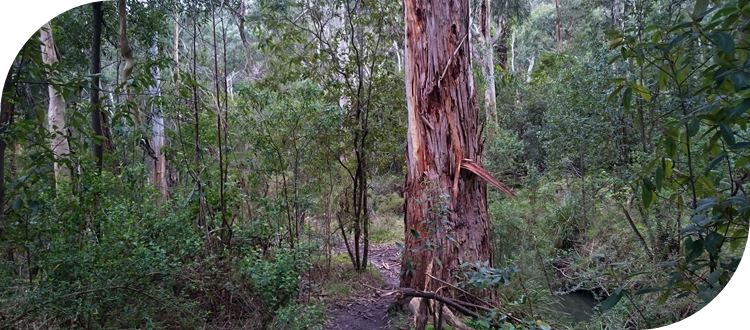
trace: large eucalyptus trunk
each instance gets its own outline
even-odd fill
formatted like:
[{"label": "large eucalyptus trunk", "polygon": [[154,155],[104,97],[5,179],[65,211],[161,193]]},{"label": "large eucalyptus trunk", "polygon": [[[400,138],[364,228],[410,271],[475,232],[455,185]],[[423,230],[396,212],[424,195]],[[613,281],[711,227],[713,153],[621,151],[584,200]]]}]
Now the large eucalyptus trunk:
[{"label": "large eucalyptus trunk", "polygon": [[[48,87],[49,102],[47,115],[48,123],[48,129],[53,136],[50,142],[50,149],[52,150],[54,158],[54,173],[55,179],[58,184],[70,176],[70,172],[68,168],[60,163],[60,159],[66,157],[70,152],[68,141],[65,134],[66,130],[65,117],[65,101],[61,93],[50,83]],[[54,66],[58,61],[58,57],[51,28],[49,22],[41,28],[40,33],[42,61],[48,68]],[[50,79],[50,73],[48,72],[48,79]]]},{"label": "large eucalyptus trunk", "polygon": [[[405,203],[405,246],[400,286],[418,290],[435,291],[444,285],[432,279],[436,278],[446,282],[454,282],[454,276],[462,263],[491,262],[491,256],[485,184],[476,173],[487,173],[479,166],[482,149],[478,111],[471,68],[469,30],[469,0],[444,1],[404,0],[406,30],[405,37],[405,75],[408,118],[407,155],[407,174],[404,191]],[[461,295],[445,288],[440,291],[441,295]]]}]

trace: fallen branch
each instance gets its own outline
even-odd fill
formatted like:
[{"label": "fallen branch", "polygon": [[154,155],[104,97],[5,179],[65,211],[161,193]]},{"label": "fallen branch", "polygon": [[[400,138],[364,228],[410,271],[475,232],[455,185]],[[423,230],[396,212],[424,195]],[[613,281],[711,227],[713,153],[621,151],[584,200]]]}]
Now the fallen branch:
[{"label": "fallen branch", "polygon": [[448,286],[459,291],[468,296],[473,298],[482,303],[493,308],[497,308],[498,307],[472,294],[467,291],[460,288],[447,282],[442,280],[435,277],[430,274],[427,274],[427,276]]},{"label": "fallen branch", "polygon": [[[398,291],[405,296],[410,297],[417,297],[430,299],[438,301],[453,308],[463,314],[469,316],[479,318],[480,315],[464,306],[464,302],[459,301],[430,292],[419,291],[411,289],[406,288],[402,288]],[[489,312],[491,309],[479,306],[476,307],[483,310]]]},{"label": "fallen branch", "polygon": [[[435,300],[453,308],[464,315],[477,318],[480,318],[480,314],[468,308],[470,307],[486,312],[491,312],[497,308],[490,308],[442,296],[436,294],[431,292],[420,291],[408,288],[401,288],[397,291],[404,296],[409,297],[417,297]],[[522,320],[507,313],[501,313],[509,319],[516,323],[521,323]]]}]

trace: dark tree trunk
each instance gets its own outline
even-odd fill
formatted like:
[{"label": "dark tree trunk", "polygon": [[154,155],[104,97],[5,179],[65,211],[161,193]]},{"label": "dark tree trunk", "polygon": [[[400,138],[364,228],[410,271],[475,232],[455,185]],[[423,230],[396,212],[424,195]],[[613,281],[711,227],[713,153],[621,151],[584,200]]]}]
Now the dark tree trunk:
[{"label": "dark tree trunk", "polygon": [[[100,88],[101,58],[101,38],[103,18],[102,2],[92,2],[93,16],[93,28],[90,61],[91,82],[90,101],[92,110],[91,115],[92,126],[94,133],[97,137],[105,138],[102,112],[99,92]],[[93,152],[96,160],[97,170],[101,172],[103,165],[103,156],[104,150],[103,143],[98,139],[94,139]]]},{"label": "dark tree trunk", "polygon": [[556,17],[555,30],[555,37],[557,49],[558,51],[562,51],[563,47],[562,40],[562,32],[560,4],[560,0],[555,0]]},{"label": "dark tree trunk", "polygon": [[[478,111],[471,68],[469,30],[469,0],[443,1],[405,0],[405,74],[408,115],[407,162],[407,176],[404,189],[405,205],[405,246],[401,279],[401,286],[426,291],[436,291],[441,284],[431,279],[428,275],[451,283],[461,263],[491,262],[485,183],[476,174],[482,151]],[[441,294],[454,295],[448,291],[441,290]],[[467,171],[461,171],[462,164],[467,165]]]}]

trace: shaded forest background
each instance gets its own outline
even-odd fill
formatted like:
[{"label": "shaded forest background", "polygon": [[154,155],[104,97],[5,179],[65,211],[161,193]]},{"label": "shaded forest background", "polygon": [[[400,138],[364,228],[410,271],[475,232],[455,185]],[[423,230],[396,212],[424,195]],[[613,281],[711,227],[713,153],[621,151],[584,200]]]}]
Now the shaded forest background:
[{"label": "shaded forest background", "polygon": [[[411,231],[404,229],[403,191],[407,126],[404,75],[404,24],[402,3],[395,1],[346,0],[222,1],[119,0],[81,6],[58,16],[28,40],[17,56],[3,85],[0,136],[0,328],[250,328],[295,329],[324,328],[333,303],[362,288],[355,283],[363,278],[377,282],[380,275],[368,260],[372,246],[400,246]],[[682,320],[710,302],[734,274],[747,239],[750,204],[747,197],[750,158],[748,129],[750,49],[747,42],[750,4],[747,0],[693,1],[668,0],[469,0],[469,45],[484,147],[482,165],[517,194],[513,199],[493,189],[487,192],[493,252],[491,264],[465,264],[452,283],[470,292],[492,291],[498,308],[465,320],[474,329],[650,328]],[[562,297],[583,293],[589,297],[582,317],[560,307]],[[394,327],[409,328],[409,317],[394,311]]]}]

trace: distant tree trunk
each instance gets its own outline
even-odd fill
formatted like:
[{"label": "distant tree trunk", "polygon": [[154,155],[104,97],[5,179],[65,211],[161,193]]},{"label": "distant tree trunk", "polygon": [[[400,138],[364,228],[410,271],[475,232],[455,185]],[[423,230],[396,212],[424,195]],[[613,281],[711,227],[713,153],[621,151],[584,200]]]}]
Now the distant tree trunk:
[{"label": "distant tree trunk", "polygon": [[252,77],[254,73],[252,63],[252,47],[251,42],[245,27],[246,22],[245,15],[246,9],[246,5],[245,0],[239,0],[239,7],[232,11],[238,28],[239,36],[243,46],[245,52],[245,56],[244,71],[248,78]]},{"label": "distant tree trunk", "polygon": [[[508,70],[509,68],[508,62],[509,58],[508,51],[508,44],[509,38],[512,34],[511,29],[509,20],[503,17],[499,20],[498,25],[498,30],[496,35],[493,40],[493,46],[498,55],[497,62],[504,70]],[[513,41],[511,41],[511,47],[513,47],[512,44]]]},{"label": "distant tree trunk", "polygon": [[[93,27],[92,42],[90,58],[90,63],[91,67],[90,71],[92,76],[91,80],[90,101],[92,110],[91,115],[92,126],[94,133],[97,137],[105,138],[102,112],[99,92],[100,88],[101,60],[101,38],[103,19],[102,2],[92,2],[93,16]],[[94,139],[93,152],[96,160],[97,170],[101,172],[103,165],[103,158],[104,150],[103,143],[98,139]]]},{"label": "distant tree trunk", "polygon": [[[15,82],[13,78],[14,68],[12,66],[6,77],[2,92],[0,96],[0,240],[4,240],[5,224],[5,174],[5,158],[7,146],[5,135],[9,130],[12,120],[14,112],[14,103],[12,99],[15,95]],[[10,252],[5,254],[13,256]]]},{"label": "distant tree trunk", "polygon": [[483,0],[480,9],[480,30],[484,51],[483,49],[484,54],[482,64],[483,73],[487,84],[485,92],[485,108],[487,120],[494,119],[497,123],[496,102],[495,75],[494,66],[494,41],[491,35],[491,0]]},{"label": "distant tree trunk", "polygon": [[[66,128],[65,121],[65,101],[62,95],[52,84],[48,84],[49,103],[47,115],[48,121],[48,129],[53,135],[50,146],[54,156],[54,174],[57,185],[70,176],[70,170],[58,161],[69,154],[70,150],[67,138],[65,135]],[[50,24],[46,23],[40,31],[42,59],[43,63],[47,66],[54,66],[58,61],[58,57]],[[46,78],[51,79],[49,71]]]},{"label": "distant tree trunk", "polygon": [[173,71],[173,77],[176,84],[178,84],[180,79],[180,73],[179,69],[180,59],[180,51],[179,47],[180,43],[180,36],[181,32],[180,25],[180,20],[179,16],[175,16],[174,32],[174,36],[172,48],[173,54],[173,59],[175,64]]},{"label": "distant tree trunk", "polygon": [[[133,53],[128,41],[127,32],[127,19],[126,0],[119,0],[118,5],[119,33],[120,52],[124,62],[122,70],[122,79],[124,86],[124,93],[128,102],[132,101],[132,96],[130,93],[130,82],[129,82],[134,66]],[[141,121],[140,118],[140,113],[136,110],[134,114],[134,120],[138,130],[140,128]]]},{"label": "distant tree trunk", "polygon": [[510,68],[510,72],[514,73],[516,72],[515,65],[515,61],[516,57],[515,52],[516,32],[517,31],[513,30],[511,36],[511,43]]},{"label": "distant tree trunk", "polygon": [[[151,181],[160,193],[160,200],[163,201],[167,199],[168,195],[166,176],[166,158],[161,149],[165,145],[164,126],[164,118],[162,110],[155,101],[161,96],[160,82],[161,76],[159,67],[154,65],[151,69],[152,76],[154,83],[149,89],[149,93],[152,99],[151,116],[151,145],[154,155],[152,159],[151,170]],[[156,38],[154,38],[150,52],[153,59],[156,59],[158,52],[158,46]]]},{"label": "distant tree trunk", "polygon": [[[405,205],[405,245],[400,286],[421,290],[435,291],[443,285],[430,279],[429,275],[447,282],[453,282],[460,263],[491,262],[491,255],[485,185],[478,176],[469,171],[461,171],[463,163],[479,164],[482,150],[478,111],[471,69],[469,31],[469,0],[442,1],[404,0],[406,30],[405,37],[405,76],[408,117],[407,156],[407,175],[404,189]],[[447,290],[441,290],[442,295],[461,295]],[[424,328],[424,324],[417,324],[418,328]]]},{"label": "distant tree trunk", "polygon": [[533,72],[534,67],[535,63],[535,56],[532,56],[530,60],[529,61],[529,65],[527,71],[527,76],[526,83],[530,83],[532,78],[531,75]]},{"label": "distant tree trunk", "polygon": [[127,85],[134,67],[133,53],[128,41],[127,32],[127,19],[126,0],[119,0],[118,3],[119,35],[120,51],[124,61],[124,65],[122,71],[122,81]]},{"label": "distant tree trunk", "polygon": [[[192,103],[194,131],[195,159],[195,167],[199,167],[202,160],[202,155],[200,139],[200,117],[199,96],[197,83],[192,83]],[[203,185],[199,174],[196,174],[194,177],[197,188],[199,204],[199,211],[197,217],[197,227],[203,231],[205,240],[210,242],[210,230],[206,218],[206,203],[204,195]],[[197,78],[197,38],[198,34],[197,23],[197,15],[192,17],[193,23],[192,36],[192,76]],[[195,173],[199,173],[198,169]]]},{"label": "distant tree trunk", "polygon": [[225,192],[225,169],[224,164],[225,160],[224,145],[225,139],[222,135],[224,133],[224,122],[222,118],[222,113],[225,109],[222,106],[222,97],[220,85],[220,77],[218,61],[219,57],[217,43],[218,41],[216,31],[216,16],[215,9],[212,5],[211,11],[211,15],[213,42],[214,78],[216,109],[216,121],[218,148],[219,173],[220,177],[219,184],[219,198],[221,218],[222,227],[221,238],[222,242],[228,246],[231,238],[231,228],[227,214]]},{"label": "distant tree trunk", "polygon": [[562,40],[562,32],[560,4],[560,0],[555,0],[556,19],[555,28],[555,37],[557,49],[558,51],[562,51],[563,47]]}]

